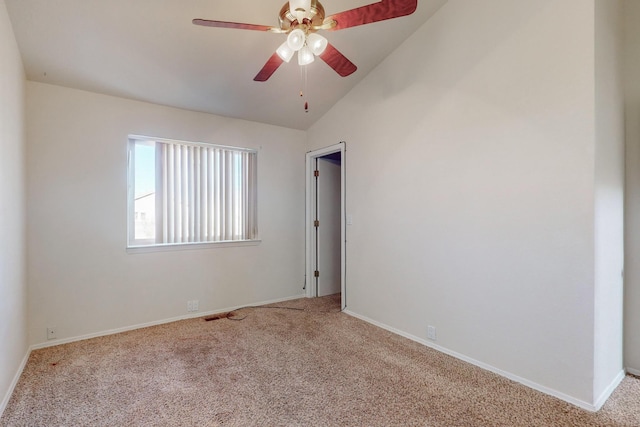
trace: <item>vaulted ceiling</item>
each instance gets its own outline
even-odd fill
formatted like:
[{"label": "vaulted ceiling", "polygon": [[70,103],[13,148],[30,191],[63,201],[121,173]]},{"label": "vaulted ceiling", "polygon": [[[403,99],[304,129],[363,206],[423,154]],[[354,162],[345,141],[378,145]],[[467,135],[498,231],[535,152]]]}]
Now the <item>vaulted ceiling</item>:
[{"label": "vaulted ceiling", "polygon": [[[254,82],[254,77],[286,36],[266,32],[196,26],[191,19],[198,18],[277,26],[278,12],[285,2],[280,0],[5,0],[29,80],[53,84],[164,105],[304,130],[316,121],[444,4],[447,0],[419,0],[417,12],[409,16],[342,30],[321,33],[359,68],[349,77],[341,77],[325,63],[318,60],[308,66],[306,92],[310,111],[305,113],[300,91],[304,86],[302,75],[295,59],[282,65],[267,82]],[[323,5],[328,15],[373,3],[373,0],[324,0]]]}]

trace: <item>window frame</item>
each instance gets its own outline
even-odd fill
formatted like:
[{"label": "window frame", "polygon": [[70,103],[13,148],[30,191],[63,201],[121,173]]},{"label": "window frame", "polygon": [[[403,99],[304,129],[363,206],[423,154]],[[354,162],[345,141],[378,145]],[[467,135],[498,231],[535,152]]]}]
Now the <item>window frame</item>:
[{"label": "window frame", "polygon": [[[127,209],[126,216],[127,220],[126,249],[128,253],[142,253],[164,251],[186,250],[208,248],[232,247],[257,245],[261,243],[258,225],[259,220],[258,209],[258,150],[249,148],[209,143],[161,138],[130,134],[127,139]],[[163,243],[156,243],[154,239],[135,239],[135,147],[137,143],[144,141],[158,143],[188,145],[252,153],[256,156],[255,165],[255,210],[256,234],[252,239],[193,242]],[[156,180],[159,173],[156,168]]]}]

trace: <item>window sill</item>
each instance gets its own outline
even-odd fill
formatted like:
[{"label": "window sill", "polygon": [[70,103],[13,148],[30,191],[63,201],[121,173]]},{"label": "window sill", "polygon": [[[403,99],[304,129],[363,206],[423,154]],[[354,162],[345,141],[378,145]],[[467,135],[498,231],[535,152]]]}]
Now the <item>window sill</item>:
[{"label": "window sill", "polygon": [[227,241],[213,242],[191,243],[167,244],[136,246],[128,246],[126,249],[127,253],[131,254],[173,251],[219,248],[228,247],[257,246],[262,242],[259,238],[255,240],[249,240]]}]

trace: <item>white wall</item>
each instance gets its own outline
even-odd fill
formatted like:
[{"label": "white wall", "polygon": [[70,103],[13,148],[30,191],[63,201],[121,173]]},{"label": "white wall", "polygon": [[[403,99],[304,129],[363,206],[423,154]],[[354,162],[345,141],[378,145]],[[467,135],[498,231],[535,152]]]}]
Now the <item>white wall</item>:
[{"label": "white wall", "polygon": [[612,378],[623,374],[623,293],[624,239],[624,108],[622,61],[623,22],[623,1],[597,0],[595,4],[595,107],[596,111],[595,178],[595,285],[594,303],[595,311],[594,326],[594,396],[597,402],[609,396]]},{"label": "white wall", "polygon": [[624,309],[625,345],[624,359],[627,369],[636,374],[640,375],[640,25],[640,2],[633,0],[626,0],[624,12],[625,19],[625,110],[626,150],[625,226],[625,305]]},{"label": "white wall", "polygon": [[24,167],[24,72],[4,0],[0,0],[0,344],[0,416],[4,410],[23,360],[27,353],[27,293],[25,273],[25,251],[24,234],[25,230]]},{"label": "white wall", "polygon": [[[198,299],[201,312],[301,295],[304,278],[304,170],[305,132],[165,107],[38,83],[27,82],[28,264],[30,293],[29,340],[31,344],[45,343],[47,326],[57,326],[58,338],[64,339],[186,315],[186,300]],[[136,134],[191,141],[201,141],[258,149],[259,232],[263,243],[257,246],[130,254],[126,252],[127,134]]]},{"label": "white wall", "polygon": [[[350,311],[425,341],[428,324],[437,327],[436,345],[582,406],[593,407],[598,397],[594,391],[595,341],[595,176],[595,7],[592,1],[574,0],[516,1],[508,0],[464,1],[450,0],[443,8],[308,131],[310,150],[346,140],[347,214],[353,215],[353,225],[347,228],[347,292]],[[615,378],[601,376],[597,384],[611,383]]]}]

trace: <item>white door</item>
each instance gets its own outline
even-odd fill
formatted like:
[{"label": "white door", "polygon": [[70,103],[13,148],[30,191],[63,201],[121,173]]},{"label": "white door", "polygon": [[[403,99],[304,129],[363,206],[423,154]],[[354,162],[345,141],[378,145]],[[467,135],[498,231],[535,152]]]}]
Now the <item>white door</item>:
[{"label": "white door", "polygon": [[340,293],[341,289],[341,166],[340,152],[335,155],[331,155],[317,159],[317,171],[318,169],[316,201],[318,225],[317,230],[316,270],[318,271],[317,284],[317,296],[323,296]]}]

